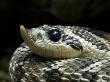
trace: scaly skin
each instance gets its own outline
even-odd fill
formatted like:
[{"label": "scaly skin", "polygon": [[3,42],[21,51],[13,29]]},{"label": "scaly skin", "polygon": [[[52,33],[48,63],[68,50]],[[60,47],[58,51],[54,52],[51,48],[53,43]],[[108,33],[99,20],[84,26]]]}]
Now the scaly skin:
[{"label": "scaly skin", "polygon": [[[30,49],[24,42],[20,47],[17,48],[12,57],[10,61],[10,64],[9,71],[13,82],[109,82],[110,80],[110,58],[108,57],[99,58],[92,56],[83,57],[79,57],[67,59],[55,59],[57,60],[51,59],[47,59],[34,54]],[[96,55],[98,54],[93,54]]]}]

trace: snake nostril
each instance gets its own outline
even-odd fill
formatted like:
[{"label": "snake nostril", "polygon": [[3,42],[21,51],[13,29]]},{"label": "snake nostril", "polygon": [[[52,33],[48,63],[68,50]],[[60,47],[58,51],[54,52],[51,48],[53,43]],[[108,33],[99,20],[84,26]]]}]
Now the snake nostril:
[{"label": "snake nostril", "polygon": [[56,42],[60,40],[61,38],[61,32],[57,29],[52,29],[48,31],[48,33],[50,40]]}]

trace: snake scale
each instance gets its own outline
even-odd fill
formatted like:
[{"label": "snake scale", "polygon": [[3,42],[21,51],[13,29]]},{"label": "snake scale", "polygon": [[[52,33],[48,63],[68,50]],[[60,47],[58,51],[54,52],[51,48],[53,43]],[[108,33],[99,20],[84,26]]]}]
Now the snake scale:
[{"label": "snake scale", "polygon": [[25,42],[20,45],[15,51],[10,61],[9,67],[9,71],[11,78],[13,82],[110,82],[110,57],[109,59],[110,53],[110,48],[109,41],[93,33],[87,28],[75,26],[64,26],[58,25],[54,26],[48,25],[43,25],[36,28],[28,29],[27,29],[23,26],[20,27],[20,29],[21,35]]}]

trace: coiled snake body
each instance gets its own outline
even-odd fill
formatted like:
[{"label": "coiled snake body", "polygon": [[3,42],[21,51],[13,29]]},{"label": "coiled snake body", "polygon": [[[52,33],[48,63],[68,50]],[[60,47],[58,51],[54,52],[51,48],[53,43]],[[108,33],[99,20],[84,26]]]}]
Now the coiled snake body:
[{"label": "coiled snake body", "polygon": [[75,26],[59,26],[61,25],[53,26],[44,25],[42,26],[37,27],[39,28],[35,28],[28,30],[23,27],[25,26],[21,26],[20,29],[21,34],[25,42],[20,45],[16,50],[13,55],[10,61],[9,71],[10,73],[11,78],[13,82],[109,82],[110,80],[110,58],[109,60],[110,54],[110,48],[109,41],[94,34],[88,31],[88,29],[86,28]]}]

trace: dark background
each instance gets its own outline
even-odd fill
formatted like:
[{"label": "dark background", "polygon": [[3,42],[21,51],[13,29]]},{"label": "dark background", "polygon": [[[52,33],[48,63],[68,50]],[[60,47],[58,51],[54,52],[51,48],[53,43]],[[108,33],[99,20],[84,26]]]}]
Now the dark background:
[{"label": "dark background", "polygon": [[110,32],[110,0],[84,0],[82,3],[82,0],[41,0],[0,0],[0,80],[1,80],[0,82],[4,81],[7,82],[9,81],[8,71],[9,61],[14,51],[23,41],[20,35],[19,31],[19,27],[20,25],[24,25],[28,28],[31,28],[36,27],[40,25],[46,24],[55,25],[70,25],[81,26],[91,28],[93,28],[107,32]]}]

